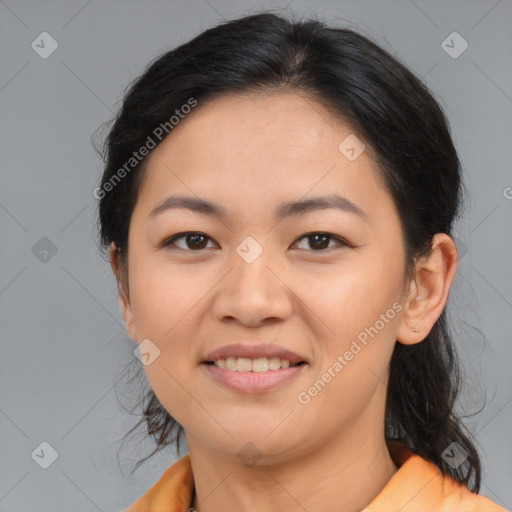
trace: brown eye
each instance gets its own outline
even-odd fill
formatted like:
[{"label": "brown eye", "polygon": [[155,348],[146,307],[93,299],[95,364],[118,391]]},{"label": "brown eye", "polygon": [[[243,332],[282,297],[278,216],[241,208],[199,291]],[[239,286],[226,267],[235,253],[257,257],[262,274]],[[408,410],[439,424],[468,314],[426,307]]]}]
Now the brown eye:
[{"label": "brown eye", "polygon": [[307,239],[309,248],[313,248],[313,252],[320,252],[333,247],[334,246],[329,247],[329,242],[332,240],[338,241],[338,245],[347,246],[349,245],[343,240],[329,233],[317,232],[319,233],[311,233],[304,235],[297,240]]},{"label": "brown eye", "polygon": [[[185,250],[194,251],[198,251],[206,248],[207,243],[206,241],[211,239],[207,236],[201,233],[189,232],[176,235],[165,241],[162,245],[163,247],[176,246],[181,249]],[[181,239],[185,240],[184,246],[180,246],[174,242]]]},{"label": "brown eye", "polygon": [[[173,248],[173,246],[180,249],[191,252],[197,252],[207,248],[208,241],[213,239],[202,233],[194,232],[185,232],[173,236],[162,243],[160,247],[168,247]],[[323,252],[336,247],[336,243],[333,246],[330,242],[337,242],[337,247],[341,246],[350,247],[349,243],[338,237],[329,233],[319,232],[305,234],[297,240],[307,239],[307,247],[305,249],[315,252]],[[180,240],[181,246],[176,242]],[[305,247],[299,247],[302,251]],[[299,244],[296,241],[294,245]]]}]

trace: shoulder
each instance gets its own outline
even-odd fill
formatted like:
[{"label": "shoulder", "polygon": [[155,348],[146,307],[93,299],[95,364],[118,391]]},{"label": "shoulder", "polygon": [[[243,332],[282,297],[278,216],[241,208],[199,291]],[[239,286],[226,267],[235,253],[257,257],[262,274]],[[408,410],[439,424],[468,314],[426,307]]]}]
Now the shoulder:
[{"label": "shoulder", "polygon": [[507,512],[507,510],[484,496],[472,492],[466,487],[460,484],[450,477],[445,475],[443,478],[443,489],[442,510],[451,511],[457,511],[456,510],[472,512]]},{"label": "shoulder", "polygon": [[393,447],[393,454],[399,468],[397,472],[369,505],[362,512],[379,512],[397,510],[405,512],[510,512],[484,496],[471,492],[465,485],[461,484],[449,475],[442,474],[439,468],[432,462],[419,456],[403,445]]},{"label": "shoulder", "polygon": [[188,512],[194,491],[194,483],[189,454],[187,454],[167,468],[154,485],[147,491],[135,502],[127,508],[119,512],[160,512],[163,510],[170,512]]}]

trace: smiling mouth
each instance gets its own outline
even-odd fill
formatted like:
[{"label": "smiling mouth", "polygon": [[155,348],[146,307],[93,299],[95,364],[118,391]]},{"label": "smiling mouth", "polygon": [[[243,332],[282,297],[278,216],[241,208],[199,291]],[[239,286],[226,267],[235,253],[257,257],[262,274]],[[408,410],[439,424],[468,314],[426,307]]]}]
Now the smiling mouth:
[{"label": "smiling mouth", "polygon": [[216,367],[234,372],[254,372],[258,373],[272,371],[300,366],[306,364],[305,360],[297,363],[293,364],[288,360],[277,357],[246,358],[247,357],[229,357],[225,359],[220,359],[213,361],[205,361],[204,364],[216,366]]}]

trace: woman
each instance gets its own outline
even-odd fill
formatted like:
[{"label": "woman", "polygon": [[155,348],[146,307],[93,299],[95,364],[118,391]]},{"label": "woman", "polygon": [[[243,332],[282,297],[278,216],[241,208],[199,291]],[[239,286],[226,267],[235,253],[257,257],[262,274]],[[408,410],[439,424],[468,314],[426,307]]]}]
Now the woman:
[{"label": "woman", "polygon": [[461,169],[445,116],[427,88],[397,60],[368,39],[351,30],[330,28],[315,20],[292,22],[267,12],[224,23],[156,59],[130,88],[105,144],[105,171],[98,189],[101,240],[116,276],[124,321],[151,386],[144,418],[159,450],[184,434],[190,453],[174,463],[128,511],[301,510],[377,511],[504,510],[479,494],[481,462],[473,441],[454,411],[458,373],[456,354],[447,326],[445,308],[457,265],[457,250],[450,235],[461,201]]}]

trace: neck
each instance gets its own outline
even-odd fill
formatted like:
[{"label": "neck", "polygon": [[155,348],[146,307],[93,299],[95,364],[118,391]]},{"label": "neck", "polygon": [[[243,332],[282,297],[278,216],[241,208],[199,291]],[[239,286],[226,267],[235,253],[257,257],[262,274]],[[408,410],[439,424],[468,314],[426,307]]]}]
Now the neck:
[{"label": "neck", "polygon": [[385,486],[398,470],[390,455],[381,429],[376,432],[375,423],[366,421],[373,431],[358,424],[342,436],[332,436],[329,441],[314,447],[301,455],[278,463],[266,464],[259,462],[251,467],[244,466],[235,456],[228,458],[192,438],[187,438],[195,484],[193,507],[197,512],[211,512],[219,510],[262,511],[269,512],[285,510],[292,512],[339,510],[346,512],[358,512],[365,508]]}]

